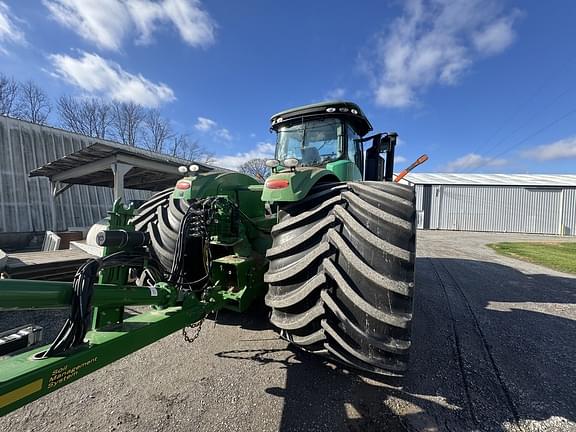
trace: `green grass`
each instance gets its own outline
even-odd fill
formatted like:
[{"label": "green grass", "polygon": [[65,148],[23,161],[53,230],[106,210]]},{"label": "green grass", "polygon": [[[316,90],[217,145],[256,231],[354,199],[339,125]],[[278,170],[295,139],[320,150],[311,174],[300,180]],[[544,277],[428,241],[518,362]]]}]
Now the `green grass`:
[{"label": "green grass", "polygon": [[487,244],[498,253],[502,255],[526,261],[544,266],[559,271],[576,274],[576,242],[535,242],[531,243],[527,242],[501,242],[503,243]]}]

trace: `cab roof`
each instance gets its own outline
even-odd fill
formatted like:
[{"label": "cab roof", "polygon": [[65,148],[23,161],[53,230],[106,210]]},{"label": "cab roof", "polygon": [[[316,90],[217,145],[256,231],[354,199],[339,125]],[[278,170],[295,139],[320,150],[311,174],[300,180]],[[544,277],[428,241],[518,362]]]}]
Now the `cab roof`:
[{"label": "cab roof", "polygon": [[270,120],[272,129],[277,130],[280,126],[292,121],[300,119],[305,120],[324,117],[329,118],[340,118],[349,123],[360,136],[364,135],[374,129],[358,105],[352,102],[346,101],[325,101],[323,102],[297,107],[280,112],[272,116]]}]

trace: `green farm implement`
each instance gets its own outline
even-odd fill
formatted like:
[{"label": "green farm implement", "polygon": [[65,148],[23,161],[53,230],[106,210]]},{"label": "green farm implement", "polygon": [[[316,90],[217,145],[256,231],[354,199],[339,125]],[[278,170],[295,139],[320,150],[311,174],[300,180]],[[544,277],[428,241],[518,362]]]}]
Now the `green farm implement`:
[{"label": "green farm implement", "polygon": [[[40,347],[37,327],[30,325],[0,335],[0,416],[7,413],[181,329],[199,322],[209,313],[223,308],[244,313],[253,301],[263,298],[270,311],[270,320],[282,337],[294,345],[352,369],[398,377],[407,370],[414,286],[415,238],[415,200],[413,187],[392,182],[396,133],[369,134],[373,127],[358,106],[349,102],[325,102],[284,111],[271,117],[271,127],[277,134],[276,158],[267,162],[271,174],[263,184],[248,175],[227,171],[199,173],[197,166],[181,167],[182,178],[171,188],[156,194],[137,209],[116,202],[109,214],[109,228],[99,233],[96,241],[104,248],[104,257],[88,261],[78,269],[73,282],[0,280],[0,310],[69,308],[69,318],[54,341]],[[138,306],[139,313],[127,314],[126,306]]]}]

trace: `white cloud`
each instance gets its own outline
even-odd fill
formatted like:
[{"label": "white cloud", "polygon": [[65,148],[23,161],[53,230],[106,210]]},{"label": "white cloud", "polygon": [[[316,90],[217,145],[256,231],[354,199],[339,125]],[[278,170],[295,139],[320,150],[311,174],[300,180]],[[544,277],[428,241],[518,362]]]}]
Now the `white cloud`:
[{"label": "white cloud", "polygon": [[[519,12],[503,13],[495,0],[410,0],[405,2],[402,15],[392,21],[388,30],[377,38],[375,49],[371,49],[366,56],[362,58],[363,68],[371,75],[375,88],[375,99],[379,105],[389,107],[405,107],[415,103],[419,94],[428,87],[436,84],[449,85],[455,84],[466,69],[480,57],[499,53],[508,47],[514,40],[513,24]],[[375,56],[376,61],[367,56]]]},{"label": "white cloud", "polygon": [[403,163],[407,162],[407,158],[403,156],[399,155],[395,155],[394,159],[394,163],[396,164]]},{"label": "white cloud", "polygon": [[236,170],[246,161],[257,158],[270,159],[274,157],[275,145],[271,143],[262,142],[257,144],[257,147],[247,152],[238,153],[231,155],[217,156],[213,165],[225,168]]},{"label": "white cloud", "polygon": [[478,51],[487,54],[496,54],[506,49],[514,41],[515,35],[512,29],[513,21],[514,17],[509,16],[500,19],[494,22],[481,31],[473,35],[473,42]]},{"label": "white cloud", "polygon": [[230,141],[233,139],[232,135],[228,129],[224,128],[218,128],[218,123],[211,119],[204,117],[197,117],[197,121],[194,127],[203,133],[209,133],[213,135],[217,140],[224,141]]},{"label": "white cloud", "polygon": [[164,24],[172,25],[177,31],[184,42],[195,47],[206,46],[214,42],[215,36],[215,25],[209,14],[203,9],[200,0],[163,0],[159,2],[148,0],[101,0],[97,1],[73,0],[43,0],[51,15],[57,22],[75,32],[83,38],[101,48],[113,50],[119,50],[127,37],[134,35],[137,43],[145,44],[151,42],[153,34]]},{"label": "white cloud", "polygon": [[118,50],[131,25],[131,18],[125,4],[117,0],[102,0],[97,2],[77,0],[56,0],[52,1],[44,0],[44,4],[48,9],[52,17],[62,25],[77,33],[83,38],[93,43],[99,47],[114,50]]},{"label": "white cloud", "polygon": [[129,0],[125,2],[130,17],[136,27],[137,38],[136,42],[140,44],[147,44],[151,42],[153,33],[157,30],[157,22],[158,18],[164,15],[163,6],[159,3],[146,0]]},{"label": "white cloud", "polygon": [[483,167],[496,167],[505,165],[507,161],[503,159],[495,159],[487,157],[474,153],[469,153],[446,164],[444,168],[447,172],[453,172],[462,170],[467,169],[473,169]]},{"label": "white cloud", "polygon": [[342,88],[334,88],[326,93],[325,98],[327,100],[337,100],[341,99],[345,96],[346,92],[346,89]]},{"label": "white cloud", "polygon": [[201,8],[201,4],[199,0],[165,0],[163,3],[165,15],[177,28],[182,39],[191,46],[205,46],[214,42],[215,25],[208,13]]},{"label": "white cloud", "polygon": [[57,53],[49,57],[55,69],[55,75],[73,85],[91,94],[97,94],[112,99],[125,102],[132,102],[149,107],[156,107],[164,103],[173,101],[175,98],[173,90],[164,83],[154,83],[145,78],[140,74],[135,75],[125,71],[117,64],[95,54],[82,53],[79,59]]},{"label": "white cloud", "polygon": [[5,52],[4,44],[10,44],[17,43],[21,44],[25,43],[25,38],[24,34],[14,22],[20,20],[13,16],[8,5],[4,2],[0,0],[0,53]]},{"label": "white cloud", "polygon": [[208,118],[204,117],[197,117],[197,123],[193,126],[198,130],[204,132],[206,132],[216,127],[217,123],[214,121]]},{"label": "white cloud", "polygon": [[522,155],[527,158],[542,161],[562,159],[569,159],[576,158],[576,136],[567,138],[548,144],[539,146],[522,152]]},{"label": "white cloud", "polygon": [[229,130],[225,128],[223,128],[215,131],[215,135],[219,138],[226,141],[230,141],[232,140],[232,136]]}]

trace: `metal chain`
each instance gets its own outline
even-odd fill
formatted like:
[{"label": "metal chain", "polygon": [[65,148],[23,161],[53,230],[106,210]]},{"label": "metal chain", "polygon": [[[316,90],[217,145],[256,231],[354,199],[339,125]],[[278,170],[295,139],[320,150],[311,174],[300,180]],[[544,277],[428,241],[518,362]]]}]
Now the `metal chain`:
[{"label": "metal chain", "polygon": [[[205,317],[200,320],[182,329],[182,334],[186,342],[191,343],[195,341],[199,337],[203,324],[205,320]],[[205,286],[200,298],[205,302],[208,292]],[[195,333],[190,337],[187,331],[187,327],[190,331],[195,330]]]},{"label": "metal chain", "polygon": [[[184,338],[184,339],[187,343],[191,343],[195,341],[199,336],[201,331],[203,322],[204,322],[204,318],[201,319],[201,320],[186,327],[182,328],[182,334]],[[190,331],[196,329],[196,332],[191,336],[190,337],[187,331],[187,327]]]},{"label": "metal chain", "polygon": [[[213,212],[214,199],[202,201],[202,220],[199,221],[195,220],[191,227],[191,235],[199,236],[204,239],[205,245],[209,241],[208,226],[212,221],[214,217]],[[205,318],[202,319],[186,327],[182,328],[182,334],[186,343],[192,343],[199,337]],[[206,300],[207,293],[207,284],[204,285],[201,296],[201,300]],[[195,331],[195,332],[191,337],[188,333],[188,331]],[[209,275],[210,270],[208,267],[207,271]]]}]

